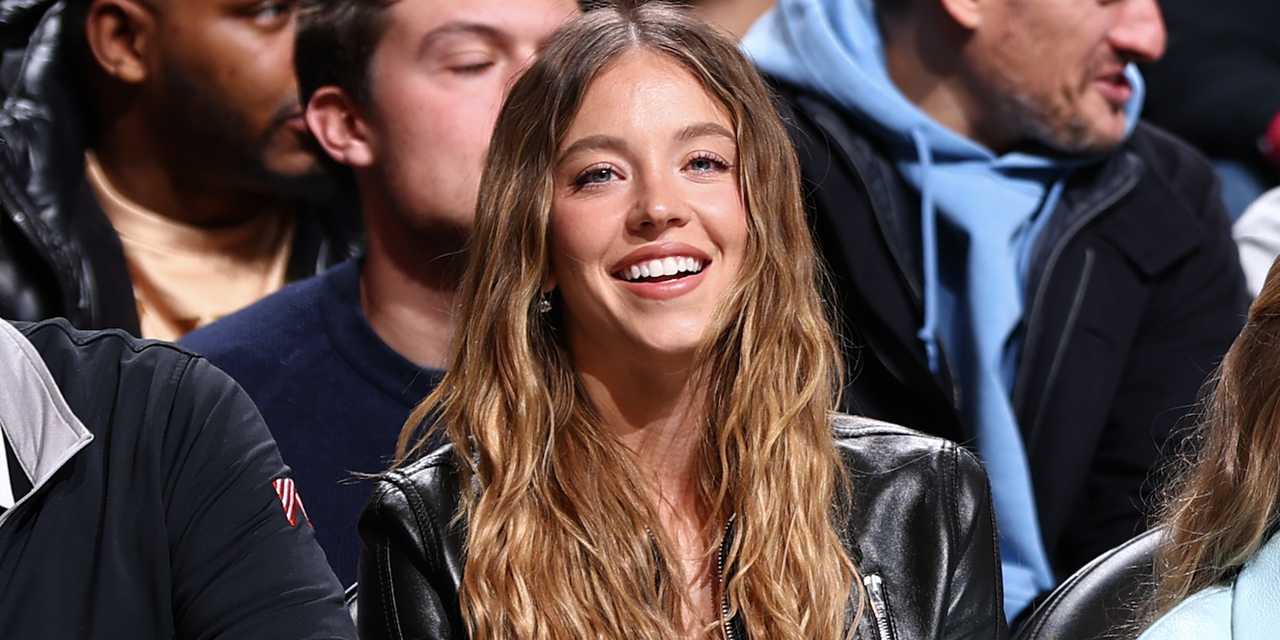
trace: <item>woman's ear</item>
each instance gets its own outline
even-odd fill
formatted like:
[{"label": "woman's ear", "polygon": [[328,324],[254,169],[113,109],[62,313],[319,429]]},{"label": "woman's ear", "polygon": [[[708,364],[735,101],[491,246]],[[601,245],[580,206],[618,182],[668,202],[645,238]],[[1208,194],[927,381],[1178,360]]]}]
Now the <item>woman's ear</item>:
[{"label": "woman's ear", "polygon": [[325,152],[337,162],[354,167],[368,167],[374,163],[374,150],[370,137],[371,132],[353,99],[338,86],[325,86],[316,90],[309,100],[305,114],[305,119],[312,134]]},{"label": "woman's ear", "polygon": [[133,0],[95,0],[88,9],[85,26],[87,43],[97,63],[108,75],[128,84],[140,84],[146,80],[149,72],[148,58],[154,56],[156,20],[153,10]]}]

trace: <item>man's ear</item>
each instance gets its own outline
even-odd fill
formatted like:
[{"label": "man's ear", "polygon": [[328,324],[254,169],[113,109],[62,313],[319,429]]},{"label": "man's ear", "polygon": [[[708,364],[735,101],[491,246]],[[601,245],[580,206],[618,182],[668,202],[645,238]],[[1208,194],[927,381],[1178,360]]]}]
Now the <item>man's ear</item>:
[{"label": "man's ear", "polygon": [[943,8],[960,26],[970,31],[976,30],[982,22],[983,14],[987,7],[983,5],[1000,0],[940,0]]},{"label": "man's ear", "polygon": [[340,87],[329,85],[317,89],[311,97],[306,108],[305,119],[312,134],[327,154],[339,163],[355,167],[367,167],[374,163],[374,154],[370,139],[370,132],[354,101]]},{"label": "man's ear", "polygon": [[147,57],[154,53],[148,49],[155,46],[154,35],[157,23],[154,11],[134,0],[94,0],[88,9],[85,27],[87,43],[99,66],[109,75],[125,83],[139,84],[145,81],[149,72]]}]

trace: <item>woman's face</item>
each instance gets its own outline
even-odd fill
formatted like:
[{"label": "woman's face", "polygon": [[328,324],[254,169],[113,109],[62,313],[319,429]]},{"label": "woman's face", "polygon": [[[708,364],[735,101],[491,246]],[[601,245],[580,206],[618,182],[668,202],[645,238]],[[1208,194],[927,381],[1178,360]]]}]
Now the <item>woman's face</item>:
[{"label": "woman's face", "polygon": [[550,219],[551,269],[550,285],[560,288],[569,347],[577,358],[588,352],[604,358],[690,356],[702,338],[714,308],[739,271],[747,242],[747,220],[737,181],[738,152],[733,126],[727,112],[688,71],[667,59],[648,52],[628,53],[593,82],[583,99],[579,113],[567,132],[554,170],[555,187]]}]

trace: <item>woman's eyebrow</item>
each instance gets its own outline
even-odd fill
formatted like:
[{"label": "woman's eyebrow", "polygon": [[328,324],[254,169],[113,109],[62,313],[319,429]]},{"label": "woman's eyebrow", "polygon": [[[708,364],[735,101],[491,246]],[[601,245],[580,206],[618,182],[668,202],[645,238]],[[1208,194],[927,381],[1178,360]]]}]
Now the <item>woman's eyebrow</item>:
[{"label": "woman's eyebrow", "polygon": [[557,159],[557,165],[572,155],[583,151],[600,149],[617,150],[619,151],[626,148],[625,142],[618,137],[601,134],[584,137],[574,142],[570,145],[561,153]]},{"label": "woman's eyebrow", "polygon": [[721,124],[712,122],[702,122],[689,125],[683,129],[676,135],[675,139],[679,141],[685,141],[708,136],[723,137],[736,142],[736,136]]},{"label": "woman's eyebrow", "polygon": [[[604,149],[621,151],[627,147],[626,143],[622,139],[612,136],[600,134],[582,138],[569,145],[557,158],[557,164],[574,154],[588,150]],[[703,137],[721,137],[736,143],[736,136],[723,125],[713,122],[701,122],[688,125],[679,131],[673,138],[678,141],[687,141]]]}]

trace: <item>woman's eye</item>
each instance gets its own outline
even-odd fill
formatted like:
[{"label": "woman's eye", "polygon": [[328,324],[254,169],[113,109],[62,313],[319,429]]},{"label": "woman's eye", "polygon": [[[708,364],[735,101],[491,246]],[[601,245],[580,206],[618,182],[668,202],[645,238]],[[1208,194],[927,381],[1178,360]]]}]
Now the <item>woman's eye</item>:
[{"label": "woman's eye", "polygon": [[728,168],[728,163],[718,157],[708,154],[694,157],[688,163],[687,168],[696,173],[709,173],[724,170]]},{"label": "woman's eye", "polygon": [[580,187],[603,184],[607,183],[613,179],[615,175],[613,170],[608,168],[596,168],[583,173],[576,181],[576,186]]}]

